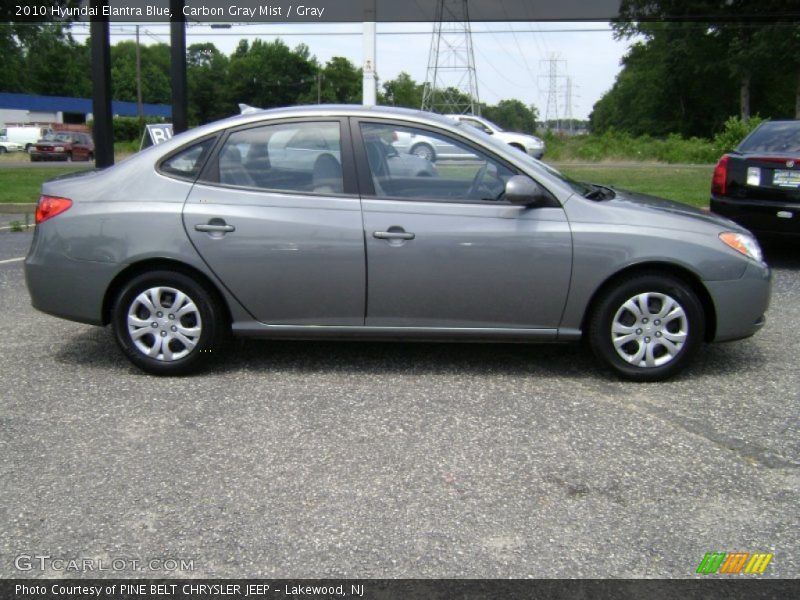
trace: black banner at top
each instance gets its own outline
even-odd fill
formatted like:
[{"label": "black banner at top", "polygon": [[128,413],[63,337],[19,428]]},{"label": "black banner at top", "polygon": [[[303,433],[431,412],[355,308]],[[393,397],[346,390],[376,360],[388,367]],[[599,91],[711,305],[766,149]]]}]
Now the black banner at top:
[{"label": "black banner at top", "polygon": [[246,22],[285,23],[317,23],[373,21],[388,22],[476,21],[481,22],[504,21],[565,21],[656,20],[705,21],[710,22],[800,20],[800,4],[795,0],[598,0],[185,0],[179,12],[169,0],[3,0],[0,20],[21,22],[109,20],[113,22],[162,22],[172,20],[202,23],[242,23]]}]

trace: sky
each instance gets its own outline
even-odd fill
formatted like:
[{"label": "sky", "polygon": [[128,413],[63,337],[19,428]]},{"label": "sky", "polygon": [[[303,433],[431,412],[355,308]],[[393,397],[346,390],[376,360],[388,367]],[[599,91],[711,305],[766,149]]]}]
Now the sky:
[{"label": "sky", "polygon": [[[471,27],[479,95],[482,102],[492,105],[503,99],[515,98],[527,104],[536,104],[541,119],[545,118],[549,85],[549,64],[544,60],[557,57],[558,114],[563,118],[567,112],[564,100],[568,76],[572,82],[572,117],[578,119],[587,119],[594,104],[613,84],[629,42],[614,40],[609,24],[600,22],[513,22],[472,22]],[[270,40],[280,37],[292,48],[303,42],[322,64],[334,56],[344,56],[360,67],[363,61],[362,25],[358,23],[308,25],[299,24],[251,23],[224,29],[214,29],[204,24],[190,24],[187,30],[187,45],[211,41],[224,53],[231,54],[241,38]],[[377,23],[376,68],[381,81],[393,79],[403,70],[420,83],[425,81],[433,27],[432,23]],[[168,24],[141,24],[141,43],[148,44],[160,42],[169,43]],[[112,44],[125,39],[133,39],[134,25],[127,23],[111,24]],[[75,25],[72,34],[82,42],[88,34],[88,27]]]}]

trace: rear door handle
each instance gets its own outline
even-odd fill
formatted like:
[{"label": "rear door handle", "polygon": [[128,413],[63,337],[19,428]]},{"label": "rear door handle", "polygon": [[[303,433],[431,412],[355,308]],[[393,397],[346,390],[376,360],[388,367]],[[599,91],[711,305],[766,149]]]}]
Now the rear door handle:
[{"label": "rear door handle", "polygon": [[377,239],[394,240],[411,240],[415,239],[415,233],[406,232],[401,230],[399,231],[377,231],[373,232],[373,237]]}]

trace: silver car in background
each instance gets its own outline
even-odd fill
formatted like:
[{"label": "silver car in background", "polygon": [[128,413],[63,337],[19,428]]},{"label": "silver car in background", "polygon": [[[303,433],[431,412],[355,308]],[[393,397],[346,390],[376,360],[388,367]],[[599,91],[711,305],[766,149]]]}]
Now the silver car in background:
[{"label": "silver car in background", "polygon": [[[763,325],[770,294],[770,272],[753,237],[736,224],[675,202],[572,181],[494,137],[450,119],[411,110],[352,106],[317,106],[253,112],[200,127],[145,150],[109,169],[71,175],[44,183],[37,211],[34,239],[24,266],[33,306],[47,313],[92,325],[111,325],[119,347],[133,363],[152,374],[180,374],[195,370],[214,357],[230,335],[267,338],[551,342],[587,340],[598,357],[620,376],[637,380],[660,380],[679,372],[704,343],[749,337]],[[471,158],[424,173],[392,169],[390,147],[402,134],[427,137],[469,153]],[[323,132],[324,146],[301,158],[280,153],[283,137]]]},{"label": "silver car in background", "polygon": [[[399,132],[397,138],[392,144],[401,152],[420,157],[431,162],[439,160],[462,160],[471,158],[471,153],[456,144],[449,143],[448,141],[423,135]],[[468,125],[494,137],[499,141],[504,142],[536,159],[541,159],[545,151],[545,142],[537,137],[532,135],[506,131],[484,118],[473,115],[458,115],[452,114],[446,116],[455,121]]]}]

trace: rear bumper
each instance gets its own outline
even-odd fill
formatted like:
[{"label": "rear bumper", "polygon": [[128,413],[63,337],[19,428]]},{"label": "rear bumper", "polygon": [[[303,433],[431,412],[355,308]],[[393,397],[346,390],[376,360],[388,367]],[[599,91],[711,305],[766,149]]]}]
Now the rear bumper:
[{"label": "rear bumper", "polygon": [[791,202],[784,202],[732,199],[732,198],[712,196],[710,203],[711,211],[734,221],[756,234],[767,235],[800,236],[800,204]]},{"label": "rear bumper", "polygon": [[722,281],[708,281],[704,282],[711,296],[717,317],[716,333],[713,342],[729,341],[749,337],[756,333],[765,323],[765,313],[770,303],[771,291],[771,272],[767,264],[750,262],[741,279]]},{"label": "rear bumper", "polygon": [[105,294],[110,283],[123,267],[119,264],[71,259],[39,242],[37,230],[25,263],[25,275],[26,283],[33,307],[43,312],[66,319],[96,325],[103,325],[103,305]]}]

